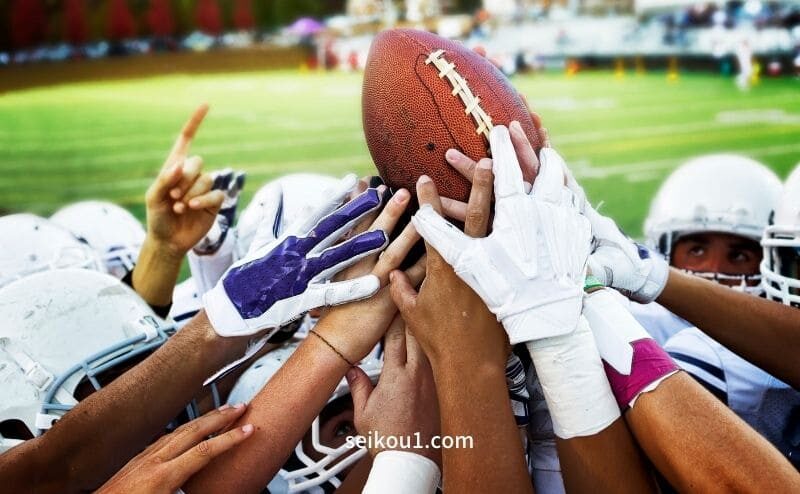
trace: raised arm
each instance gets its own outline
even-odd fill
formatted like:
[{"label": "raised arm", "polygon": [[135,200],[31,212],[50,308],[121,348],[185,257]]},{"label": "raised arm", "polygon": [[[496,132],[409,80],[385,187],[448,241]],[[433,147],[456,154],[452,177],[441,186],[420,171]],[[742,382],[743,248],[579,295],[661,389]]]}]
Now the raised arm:
[{"label": "raised arm", "polygon": [[727,348],[795,388],[800,390],[800,367],[794,359],[787,356],[800,355],[800,312],[797,308],[733,290],[720,284],[681,272],[673,268],[669,272],[668,280],[657,301],[671,311],[699,328]]},{"label": "raised arm", "polygon": [[[323,408],[337,384],[352,366],[367,355],[384,334],[397,310],[389,295],[387,286],[389,273],[399,265],[418,238],[414,229],[408,226],[377,260],[375,256],[366,258],[346,271],[345,277],[370,275],[375,277],[382,287],[377,294],[368,299],[332,308],[320,319],[314,330],[252,401],[248,410],[236,425],[255,424],[254,438],[235,450],[223,455],[192,479],[184,491],[193,494],[200,492],[260,492],[275,475]],[[406,190],[396,192],[370,229],[392,231],[411,197]],[[419,283],[424,273],[424,267],[419,264],[409,269],[409,275]]]},{"label": "raised arm", "polygon": [[171,304],[173,292],[184,256],[199,241],[204,237],[213,224],[225,196],[221,190],[212,190],[213,180],[211,175],[202,172],[202,159],[196,156],[187,158],[190,144],[208,110],[208,105],[200,105],[185,124],[172,149],[156,179],[146,193],[147,223],[147,233],[131,277],[133,289],[150,305],[156,307],[167,307]]},{"label": "raised arm", "polygon": [[204,380],[217,370],[243,353],[248,338],[221,338],[212,328],[202,311],[152,355],[99,391],[89,396],[61,419],[44,435],[27,441],[5,453],[0,459],[0,483],[10,492],[62,493],[94,490],[157,436],[201,388]]},{"label": "raised arm", "polygon": [[[505,378],[505,365],[510,350],[505,332],[480,298],[468,287],[430,244],[427,244],[427,268],[425,281],[418,294],[407,278],[398,272],[392,273],[392,295],[411,331],[419,341],[431,362],[440,409],[442,435],[454,438],[470,438],[470,446],[443,450],[443,484],[445,492],[532,492],[532,484],[525,465],[524,453],[509,401]],[[489,218],[488,210],[491,199],[491,170],[484,169],[480,183],[488,182],[489,187],[474,187],[470,203],[478,214],[468,216],[465,232],[477,236],[485,234]],[[436,188],[431,179],[423,175],[417,185],[417,196],[424,207],[441,208]]]},{"label": "raised arm", "polygon": [[[502,224],[503,234],[512,236],[499,242],[507,246],[529,243],[552,249],[537,253],[541,280],[528,274],[528,280],[504,292],[507,298],[518,297],[516,311],[525,304],[541,314],[541,321],[558,321],[563,327],[529,324],[514,324],[517,341],[526,341],[553,419],[563,478],[568,490],[582,490],[599,486],[619,492],[636,492],[652,489],[652,480],[632,437],[623,420],[609,385],[588,323],[584,317],[575,319],[575,310],[580,311],[583,285],[582,271],[589,248],[588,226],[581,221],[579,213],[556,203],[570,194],[564,191],[561,158],[550,150],[543,152],[542,156],[550,158],[547,163],[540,162],[520,128],[513,123],[509,128],[510,142],[493,143],[496,173],[503,164],[510,171],[517,167],[522,171],[519,182],[509,184],[524,203],[539,197],[561,216],[555,221],[544,213],[526,214],[523,205],[507,206],[526,226]],[[474,172],[473,189],[481,187],[477,178],[482,169],[464,156],[452,150],[447,153],[451,164],[471,181]],[[445,213],[462,221],[468,218],[468,205],[446,200]],[[568,279],[566,272],[557,277],[552,274],[553,268],[574,270],[569,276],[576,285],[565,288],[561,280]],[[502,287],[487,284],[488,297],[502,300]],[[526,170],[539,171],[532,189],[524,181]],[[509,267],[505,261],[496,261],[498,270]],[[516,231],[524,232],[522,239],[512,238]],[[555,233],[546,239],[536,237],[551,231]],[[496,197],[507,197],[509,192],[495,192]],[[483,259],[479,264],[491,264],[491,260]],[[553,336],[538,336],[548,330]],[[549,142],[541,128],[543,142]],[[573,320],[563,316],[571,311]],[[548,176],[542,176],[544,170],[548,170]],[[495,230],[498,223],[496,211]]]}]

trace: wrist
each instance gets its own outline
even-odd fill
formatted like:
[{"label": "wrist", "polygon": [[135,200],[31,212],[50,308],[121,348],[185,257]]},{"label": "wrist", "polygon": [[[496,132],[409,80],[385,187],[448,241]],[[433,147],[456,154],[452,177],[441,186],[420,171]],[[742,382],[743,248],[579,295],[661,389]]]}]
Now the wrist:
[{"label": "wrist", "polygon": [[154,257],[166,263],[175,263],[180,264],[186,254],[186,250],[183,250],[166,239],[161,239],[148,230],[142,247],[142,251],[148,251]]},{"label": "wrist", "polygon": [[563,439],[593,435],[603,430],[620,417],[620,411],[607,379],[604,367],[594,342],[594,338],[586,320],[581,318],[577,329],[568,335],[527,342],[527,347],[532,359],[550,411],[556,435]]}]

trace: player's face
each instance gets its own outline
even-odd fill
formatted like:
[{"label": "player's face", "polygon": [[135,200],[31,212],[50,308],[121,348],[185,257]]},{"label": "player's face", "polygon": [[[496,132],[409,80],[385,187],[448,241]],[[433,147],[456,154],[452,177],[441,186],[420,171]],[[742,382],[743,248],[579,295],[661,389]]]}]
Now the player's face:
[{"label": "player's face", "polygon": [[[672,248],[671,263],[676,268],[697,272],[712,273],[732,275],[755,275],[759,273],[759,264],[762,258],[762,251],[760,245],[755,241],[734,235],[718,233],[705,233],[685,236],[679,239]],[[723,283],[733,286],[738,284],[737,280],[722,280]]]}]

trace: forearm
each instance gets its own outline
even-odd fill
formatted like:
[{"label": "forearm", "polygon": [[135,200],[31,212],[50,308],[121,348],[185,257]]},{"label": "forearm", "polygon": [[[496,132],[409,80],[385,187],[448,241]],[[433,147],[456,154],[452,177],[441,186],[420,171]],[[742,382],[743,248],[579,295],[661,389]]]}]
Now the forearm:
[{"label": "forearm", "polygon": [[[444,356],[441,361],[431,361],[440,407],[442,436],[467,436],[472,438],[472,447],[442,450],[444,487],[445,492],[532,492],[531,480],[527,470],[517,428],[509,405],[503,366],[479,365],[451,360]],[[487,463],[487,457],[493,460]]]},{"label": "forearm", "polygon": [[260,492],[276,474],[307,431],[310,425],[326,404],[336,386],[350,367],[343,359],[334,353],[317,338],[310,335],[251,402],[246,413],[238,420],[236,427],[249,423],[255,425],[254,438],[235,449],[217,458],[189,482],[185,491],[192,494],[207,492],[235,492],[239,493]]},{"label": "forearm", "polygon": [[667,284],[658,301],[669,310],[693,324],[726,347],[794,387],[800,389],[800,368],[794,359],[787,356],[800,354],[800,312],[795,308],[737,291],[707,280],[671,269]]},{"label": "forearm", "polygon": [[366,455],[356,463],[343,481],[340,487],[336,489],[335,494],[361,494],[370,475],[373,464],[373,460],[370,455]]},{"label": "forearm", "polygon": [[626,413],[626,420],[639,444],[656,467],[678,491],[715,492],[800,492],[800,476],[782,455],[731,411],[682,371],[665,379],[658,388],[639,397],[634,407]]},{"label": "forearm", "polygon": [[165,306],[171,303],[173,291],[179,275],[184,253],[177,252],[172,248],[161,244],[154,240],[148,234],[142,247],[135,267],[133,271],[133,288],[148,304],[158,306]]},{"label": "forearm", "polygon": [[[558,440],[557,444],[563,478],[568,491],[583,492],[591,486],[605,486],[607,491],[644,492],[653,490],[654,486],[644,461],[620,415],[620,409],[606,375],[606,371],[595,344],[594,334],[583,318],[573,333],[548,339],[529,342],[527,346],[531,354],[551,415]],[[590,307],[592,302],[587,299],[584,303],[584,316],[591,321],[594,317]]]},{"label": "forearm", "polygon": [[576,437],[566,440],[557,438],[556,442],[563,479],[567,492],[591,492],[589,491],[624,493],[655,492],[656,488],[653,477],[624,420],[620,418],[613,422],[610,426],[596,434],[590,436]]},{"label": "forearm", "polygon": [[203,312],[152,355],[99,391],[89,396],[61,419],[44,435],[15,448],[13,460],[0,462],[0,482],[14,492],[18,490],[4,482],[10,470],[36,472],[21,481],[25,483],[19,490],[30,488],[31,479],[36,477],[36,492],[69,492],[95,489],[107,479],[163,430],[200,389],[204,380],[244,350],[246,342],[239,338],[224,339],[217,337]]}]

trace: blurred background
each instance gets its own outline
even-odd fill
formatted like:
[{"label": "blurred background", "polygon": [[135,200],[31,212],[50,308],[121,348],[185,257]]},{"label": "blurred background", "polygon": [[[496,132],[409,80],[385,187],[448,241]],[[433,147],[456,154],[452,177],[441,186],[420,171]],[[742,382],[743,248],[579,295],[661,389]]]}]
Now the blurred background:
[{"label": "blurred background", "polygon": [[361,128],[360,100],[362,72],[372,37],[382,29],[398,26],[426,29],[488,50],[488,56],[505,72],[543,118],[553,140],[589,193],[627,232],[638,236],[653,193],[666,175],[685,160],[702,153],[737,152],[766,163],[783,178],[800,159],[800,0],[698,2],[691,0],[567,0],[558,2],[519,0],[230,0],[0,0],[0,213],[29,211],[46,216],[67,203],[86,198],[108,199],[123,205],[143,220],[143,196],[188,114],[202,101],[212,106],[191,151],[202,156],[209,170],[229,166],[247,171],[246,201],[266,181],[286,173],[309,171],[338,175],[353,171],[362,175],[374,173]]}]

